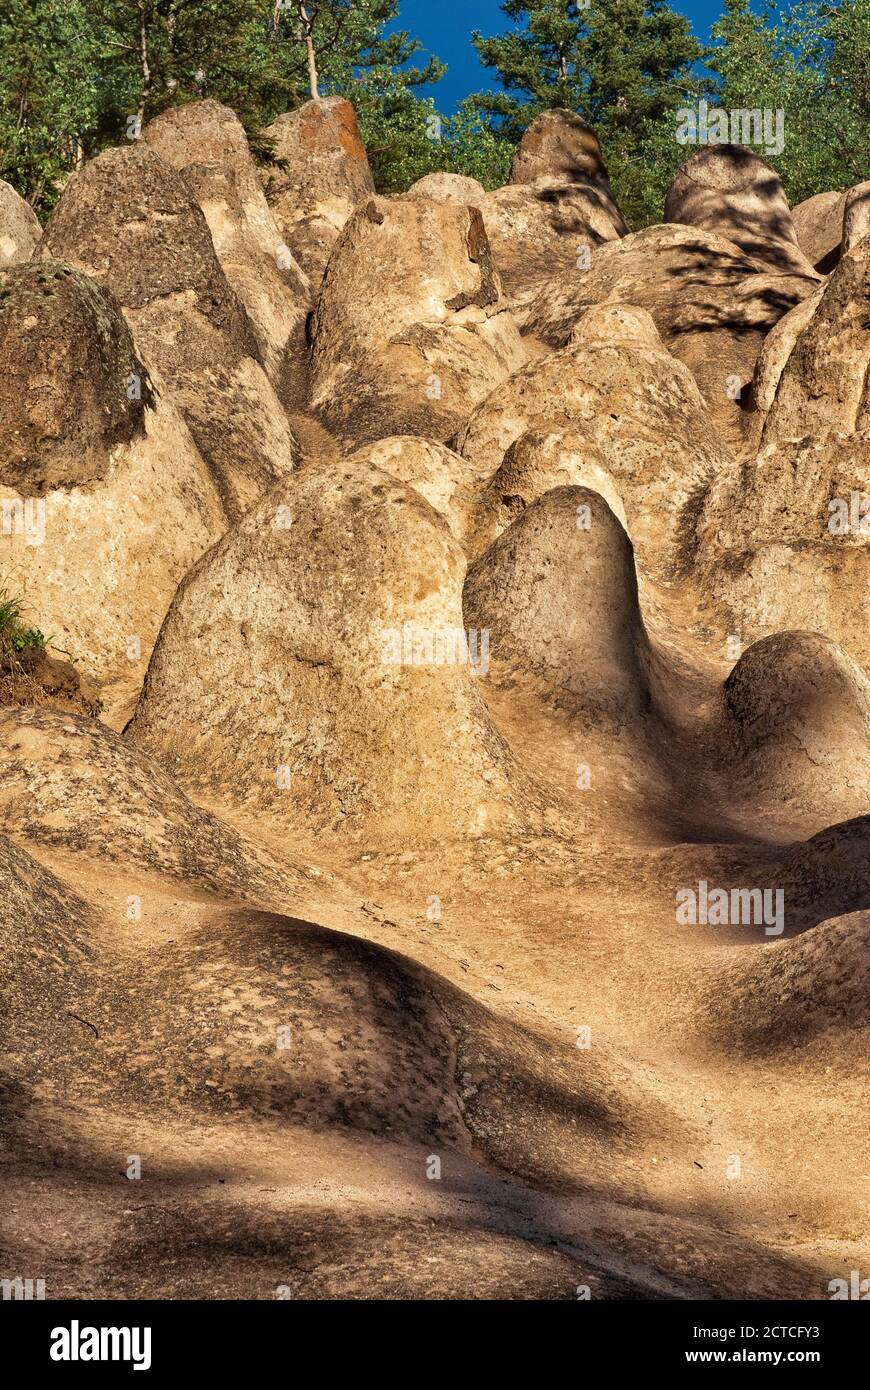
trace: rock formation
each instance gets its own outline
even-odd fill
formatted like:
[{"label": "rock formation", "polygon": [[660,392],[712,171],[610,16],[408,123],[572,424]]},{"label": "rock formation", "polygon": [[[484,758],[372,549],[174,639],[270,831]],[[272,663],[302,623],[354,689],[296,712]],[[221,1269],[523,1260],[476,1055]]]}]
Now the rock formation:
[{"label": "rock formation", "polygon": [[0,378],[0,423],[5,447],[0,473],[0,533],[4,589],[21,596],[57,652],[75,656],[86,679],[99,686],[108,719],[122,719],[140,686],[153,642],[177,585],[188,568],[221,533],[228,521],[219,490],[173,405],[155,394],[113,293],[80,271],[60,262],[44,260],[0,272],[0,353],[6,366]]},{"label": "rock formation", "polygon": [[64,263],[46,260],[0,272],[0,352],[6,365],[0,381],[0,425],[5,441],[0,467],[0,482],[33,496],[56,486],[77,486],[103,480],[109,468],[113,448],[145,435],[144,408],[151,397],[150,386],[115,297],[86,275]]},{"label": "rock formation", "polygon": [[459,428],[471,409],[527,358],[502,291],[479,210],[420,198],[389,200],[371,197],[356,210],[333,250],[311,325],[311,406],[321,420],[345,442],[368,442],[390,434],[421,433],[444,442]]},{"label": "rock formation", "polygon": [[537,676],[562,700],[583,711],[587,718],[610,718],[622,722],[636,720],[647,705],[646,637],[639,611],[632,548],[620,524],[600,495],[584,487],[556,487],[531,504],[479,559],[468,574],[464,594],[465,615],[472,626],[491,629],[490,646],[501,678],[513,666]]},{"label": "rock formation", "polygon": [[782,272],[813,275],[813,264],[801,249],[790,210],[777,174],[762,158],[740,145],[719,144],[698,149],[684,164],[670,186],[665,200],[664,221],[691,225],[712,232],[733,242],[746,254]]},{"label": "rock formation", "polygon": [[263,370],[252,324],[221,268],[206,219],[180,173],[143,144],[109,150],[86,164],[69,182],[46,227],[39,254],[68,260],[111,290],[125,311],[135,342],[157,390],[176,403],[212,473],[228,513],[238,516],[263,488],[292,468],[297,451],[287,418]]},{"label": "rock formation", "polygon": [[646,310],[619,305],[600,305],[588,309],[568,346],[522,368],[474,410],[459,440],[460,452],[484,475],[498,470],[510,446],[529,429],[572,429],[594,444],[623,505],[630,534],[646,563],[660,570],[676,564],[687,535],[686,507],[706,481],[725,465],[726,458],[689,370],[666,351]]},{"label": "rock formation", "polygon": [[553,177],[565,182],[606,181],[607,175],[598,138],[593,128],[578,115],[561,107],[544,111],[533,119],[522,136],[512,161],[510,184],[529,184],[544,176]]},{"label": "rock formation", "polygon": [[141,140],[165,161],[180,170],[205,216],[219,262],[252,323],[260,358],[280,395],[298,374],[297,363],[304,351],[304,323],[311,302],[307,278],[282,239],[266,200],[242,125],[232,111],[214,101],[202,101],[167,110],[145,127]]},{"label": "rock formation", "polygon": [[509,184],[489,194],[481,206],[494,257],[512,302],[522,306],[544,279],[552,278],[555,272],[570,279],[572,270],[588,269],[592,251],[602,243],[616,240],[629,232],[615,200],[595,131],[571,111],[556,109],[543,112],[532,121],[522,137],[513,159]]},{"label": "rock formation", "polygon": [[843,235],[843,218],[845,195],[836,191],[818,193],[791,208],[795,231],[801,249],[818,272],[825,274],[832,270],[840,258]]},{"label": "rock formation", "polygon": [[789,208],[771,167],[739,147],[703,148],[682,166],[660,224],[630,233],[614,200],[595,133],[575,112],[545,111],[528,125],[505,189],[435,172],[396,196],[377,195],[351,103],[333,95],[282,115],[250,147],[237,115],[212,99],[168,107],[134,140],[86,159],[61,190],[43,235],[19,197],[0,184],[0,935],[5,1280],[39,1270],[47,1298],[825,1300],[839,1271],[865,1268],[867,949],[870,875],[870,426],[866,184]]},{"label": "rock formation", "polygon": [[[474,672],[488,654],[465,635],[461,606],[464,557],[446,524],[420,494],[362,460],[308,470],[265,496],[183,584],[167,620],[130,733],[136,743],[228,800],[258,807],[280,826],[303,820],[359,834],[375,821],[381,833],[407,833],[408,817],[458,833],[477,834],[505,814],[510,755],[487,719]],[[199,648],[198,673],[192,682],[187,652],[195,631]],[[181,718],[182,706],[193,716],[196,736],[192,742]],[[398,764],[392,741],[398,732],[405,754]]]},{"label": "rock formation", "polygon": [[335,240],[359,202],[373,194],[375,190],[353,105],[342,97],[329,97],[306,103],[296,111],[279,116],[264,132],[273,142],[277,164],[265,173],[266,194],[282,236],[317,291]]},{"label": "rock formation", "polygon": [[844,255],[856,248],[860,242],[870,235],[870,181],[865,181],[850,189],[845,196],[843,208],[843,231],[842,250]]},{"label": "rock formation", "polygon": [[0,180],[0,270],[12,265],[23,263],[29,259],[41,236],[41,226],[30,205],[6,181]]},{"label": "rock formation", "polygon": [[649,310],[668,350],[692,371],[718,429],[733,448],[743,451],[750,386],[758,354],[781,318],[818,290],[819,278],[802,273],[780,272],[744,253],[737,244],[709,230],[691,229],[676,223],[654,226],[599,247],[585,265],[543,281],[535,295],[516,313],[522,328],[554,348],[565,345],[580,317],[591,304],[609,302],[634,304]]}]

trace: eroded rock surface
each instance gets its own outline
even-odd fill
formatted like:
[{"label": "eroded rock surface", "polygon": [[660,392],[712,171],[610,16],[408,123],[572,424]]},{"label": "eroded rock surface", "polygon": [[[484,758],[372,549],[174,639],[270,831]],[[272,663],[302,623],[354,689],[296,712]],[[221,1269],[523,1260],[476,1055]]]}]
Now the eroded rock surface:
[{"label": "eroded rock surface", "polygon": [[773,170],[747,151],[722,146],[691,156],[669,193],[666,222],[629,234],[612,197],[595,132],[572,112],[548,111],[530,123],[504,189],[433,173],[399,197],[377,197],[351,103],[332,96],[278,117],[269,130],[280,162],[255,166],[240,120],[213,100],[167,109],[134,142],[86,161],[64,188],[41,243],[25,205],[0,184],[0,966],[4,1001],[2,1273],[39,1269],[48,1298],[456,1298],[827,1299],[837,1272],[865,1267],[867,947],[870,876],[870,520],[866,200],[863,187],[819,195],[790,213]]}]

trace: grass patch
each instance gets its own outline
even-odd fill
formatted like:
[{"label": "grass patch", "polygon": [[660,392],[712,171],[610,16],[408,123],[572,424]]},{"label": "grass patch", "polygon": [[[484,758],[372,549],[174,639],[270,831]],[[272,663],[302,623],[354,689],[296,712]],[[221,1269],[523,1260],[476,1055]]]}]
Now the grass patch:
[{"label": "grass patch", "polygon": [[10,596],[4,589],[0,594],[0,661],[4,658],[14,660],[32,652],[44,651],[51,639],[46,637],[38,628],[28,626],[23,619],[23,607],[20,599]]}]

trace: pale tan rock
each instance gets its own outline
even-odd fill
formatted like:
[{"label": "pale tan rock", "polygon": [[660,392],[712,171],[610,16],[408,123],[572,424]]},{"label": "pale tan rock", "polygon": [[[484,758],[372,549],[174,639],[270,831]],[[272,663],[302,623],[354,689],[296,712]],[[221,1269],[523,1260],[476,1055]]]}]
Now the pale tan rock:
[{"label": "pale tan rock", "polygon": [[870,450],[858,437],[841,434],[822,440],[807,437],[795,443],[769,444],[754,459],[722,473],[711,482],[698,523],[705,547],[733,547],[776,541],[833,544],[838,551],[845,546],[862,546],[870,539],[870,522],[863,532],[842,531],[831,521],[837,510],[829,505],[834,497],[848,497],[853,488],[870,489]]},{"label": "pale tan rock", "polygon": [[7,830],[42,850],[68,850],[73,847],[82,860],[138,875],[160,875],[163,880],[262,901],[290,890],[294,872],[279,873],[236,832],[193,804],[158,765],[102,723],[51,710],[17,708],[0,710],[0,815]]},{"label": "pale tan rock", "polygon": [[315,294],[336,238],[359,202],[376,191],[353,107],[345,98],[335,96],[308,102],[295,111],[279,115],[264,133],[274,141],[276,157],[282,162],[264,173],[265,193],[283,237],[310,280]]},{"label": "pale tan rock", "polygon": [[629,232],[607,183],[578,178],[570,182],[546,174],[530,182],[512,183],[486,195],[481,207],[494,258],[512,302],[522,306],[542,282],[555,275],[572,277],[579,267],[588,267],[593,250],[604,243],[615,241]]},{"label": "pale tan rock", "polygon": [[748,255],[774,267],[777,271],[811,276],[815,274],[813,264],[801,249],[790,210],[778,174],[762,158],[740,145],[714,144],[699,149],[686,160],[670,185],[665,201],[664,220],[692,225],[730,240]]},{"label": "pale tan rock", "polygon": [[34,211],[9,183],[0,179],[0,270],[12,265],[24,263],[29,260],[42,235],[42,228]]},{"label": "pale tan rock", "polygon": [[255,336],[249,318],[229,285],[215,253],[208,225],[181,174],[144,146],[136,145],[109,150],[84,165],[70,180],[47,225],[39,254],[63,256],[108,287],[121,303],[140,354],[157,391],[166,394],[177,405],[210,468],[228,514],[239,515],[270,482],[292,469],[298,450],[288,420],[259,361]]},{"label": "pale tan rock", "polygon": [[864,242],[843,257],[822,289],[786,317],[766,342],[757,365],[749,432],[761,442],[759,454],[714,481],[698,514],[698,564],[705,588],[730,616],[731,629],[758,639],[785,626],[801,626],[826,634],[870,670],[870,518],[870,442],[866,427],[870,417],[866,381],[870,344],[864,321],[870,242]]},{"label": "pale tan rock", "polygon": [[364,443],[392,434],[416,433],[444,442],[458,429],[478,402],[528,357],[505,300],[478,209],[437,203],[422,198],[392,199],[372,198],[358,208],[334,249],[312,321],[311,407],[344,443]]},{"label": "pale tan rock", "polygon": [[794,939],[770,942],[747,958],[741,952],[717,976],[700,1003],[707,1023],[718,1043],[728,1054],[781,1052],[820,1036],[853,1037],[857,1048],[867,1023],[870,994],[870,912],[861,911],[825,920]]},{"label": "pale tan rock", "polygon": [[476,474],[467,461],[443,444],[417,436],[407,435],[386,438],[364,446],[349,456],[348,462],[366,462],[413,488],[444,518],[455,537],[461,541],[465,536],[475,498]]},{"label": "pale tan rock", "polygon": [[696,566],[703,589],[724,614],[728,631],[738,635],[744,646],[790,626],[827,634],[870,673],[870,448],[860,436],[830,433],[823,437],[768,444],[756,458],[726,470],[713,480],[698,515]]},{"label": "pale tan rock", "polygon": [[86,1044],[69,1036],[69,1015],[79,1011],[94,967],[93,914],[86,899],[3,834],[0,838],[0,973],[4,1002],[4,1025],[8,1033],[2,1068],[3,1086],[17,1088],[33,1068],[33,1058],[56,1049],[58,1056],[65,1054],[68,1066]]},{"label": "pale tan rock", "polygon": [[99,686],[106,719],[121,720],[138,692],[153,642],[177,585],[186,571],[221,534],[227,521],[217,486],[170,401],[154,395],[119,307],[111,293],[77,269],[45,259],[0,273],[0,417],[6,449],[0,473],[0,550],[4,588],[22,599],[32,623],[53,639],[50,650],[74,658],[85,678]]},{"label": "pale tan rock", "polygon": [[[373,411],[372,436],[348,459],[317,418],[293,416],[304,458],[261,497],[252,446],[281,414],[189,396],[184,407],[221,466],[204,463],[176,406],[188,346],[193,380],[258,392],[257,355],[273,337],[271,290],[239,307],[248,242],[229,117],[226,152],[203,139],[177,202],[159,180],[134,203],[119,176],[99,208],[109,232],[101,249],[86,216],[72,241],[119,277],[162,355],[155,369],[136,338],[131,351],[158,390],[119,417],[115,386],[128,342],[104,283],[92,303],[71,288],[14,318],[3,349],[3,417],[32,442],[15,462],[0,449],[15,504],[45,503],[45,533],[0,534],[0,583],[79,663],[35,658],[59,704],[75,696],[70,672],[102,660],[113,724],[124,725],[149,650],[132,659],[129,635],[156,630],[182,569],[132,729],[121,737],[94,719],[7,703],[0,670],[0,981],[4,999],[4,1276],[39,1271],[52,1298],[482,1298],[827,1298],[834,1274],[865,1267],[854,1197],[867,1171],[864,1072],[870,883],[870,536],[860,529],[869,437],[846,386],[865,366],[860,283],[780,272],[712,233],[675,223],[640,234],[623,263],[616,240],[592,250],[593,296],[577,295],[577,266],[555,250],[539,314],[564,337],[524,344],[537,357],[472,411],[470,456]],[[407,230],[370,276],[362,256],[340,295],[332,355],[402,405],[384,338],[441,319],[445,298],[468,340],[481,276],[456,274],[454,221],[475,210],[444,183],[389,202]],[[759,920],[687,921],[674,914],[681,888],[784,892],[785,942],[772,948]],[[729,456],[730,424],[776,412],[788,382],[799,383],[777,441]],[[803,365],[796,361],[836,282],[844,297]],[[203,555],[227,516],[218,488],[252,508]],[[720,411],[716,395],[727,369],[748,392]],[[537,269],[534,234],[515,250],[518,276]],[[142,1183],[122,1177],[129,1153],[143,1157]],[[461,657],[470,628],[479,675]]]},{"label": "pale tan rock", "polygon": [[856,248],[861,241],[870,235],[870,180],[852,187],[845,196],[843,211],[843,237],[842,250],[844,255]]},{"label": "pale tan rock", "polygon": [[141,133],[142,144],[150,148],[166,163],[183,172],[192,166],[218,164],[232,173],[236,189],[236,198],[249,231],[262,252],[274,261],[280,238],[261,185],[243,126],[233,111],[214,99],[186,103],[167,109],[148,123]]},{"label": "pale tan rock", "polygon": [[537,677],[554,697],[587,716],[624,724],[640,717],[649,704],[647,673],[648,643],[639,610],[632,545],[604,499],[586,487],[557,487],[530,504],[469,570],[464,589],[464,610],[470,625],[490,628],[494,680],[515,680],[517,671]]},{"label": "pale tan rock", "polygon": [[460,205],[482,207],[487,197],[486,191],[478,181],[468,176],[441,171],[428,174],[415,182],[403,196],[407,197],[420,196],[429,198],[434,201]]},{"label": "pale tan rock", "polygon": [[832,640],[814,632],[790,631],[776,633],[754,644],[740,658],[723,687],[722,757],[727,760],[729,775],[747,787],[747,796],[796,807],[811,804],[828,823],[867,813],[870,768],[870,682],[857,665]]},{"label": "pale tan rock", "polygon": [[517,184],[531,183],[544,175],[567,182],[608,179],[597,135],[593,128],[574,112],[563,108],[553,108],[542,112],[533,119],[522,136],[512,162],[510,182]]},{"label": "pale tan rock", "polygon": [[475,504],[468,546],[470,557],[475,558],[487,550],[500,535],[520,517],[526,508],[553,489],[570,486],[588,488],[601,496],[623,527],[627,525],[623,504],[602,452],[593,440],[580,433],[569,430],[533,429],[519,436],[508,448],[501,464],[480,492]]},{"label": "pale tan rock", "polygon": [[775,397],[765,421],[762,439],[764,445],[779,444],[811,437],[818,439],[830,433],[865,434],[870,426],[870,384],[867,377],[870,360],[870,336],[866,327],[867,298],[870,287],[870,240],[865,239],[844,255],[829,279],[812,317],[798,336],[779,378]]},{"label": "pale tan rock", "polygon": [[820,286],[817,290],[792,308],[775,324],[765,338],[754,369],[752,391],[752,405],[761,425],[772,406],[783,370],[798,339],[813,317],[824,293],[824,286]]},{"label": "pale tan rock", "polygon": [[709,557],[704,567],[705,596],[726,616],[725,630],[747,643],[773,635],[794,623],[807,630],[823,632],[866,671],[870,671],[870,641],[867,636],[870,611],[870,549],[866,544],[847,544],[838,549],[826,542],[811,546],[799,539],[762,542],[724,551]]},{"label": "pale tan rock", "polygon": [[[459,440],[460,452],[481,471],[493,475],[513,442],[529,430],[571,430],[594,444],[623,502],[629,531],[645,566],[667,571],[692,538],[685,509],[710,477],[727,466],[729,456],[719,442],[691,373],[659,345],[651,346],[655,329],[644,311],[607,310],[604,323],[595,310],[588,329],[577,342],[521,369],[475,410]],[[598,335],[618,326],[622,315],[623,330],[610,341]]]},{"label": "pale tan rock", "polygon": [[[488,718],[468,655],[461,602],[465,560],[447,525],[419,494],[368,463],[351,461],[306,469],[277,487],[237,524],[181,587],[162,631],[130,733],[137,745],[158,757],[164,765],[225,801],[255,808],[275,826],[312,825],[379,839],[474,835],[510,816],[511,756]],[[477,666],[485,664],[485,638],[481,637]],[[191,642],[196,643],[197,661],[190,663]]]},{"label": "pale tan rock", "polygon": [[160,402],[146,413],[143,436],[115,446],[99,480],[67,481],[35,498],[0,485],[0,551],[4,566],[4,580],[11,592],[22,595],[33,622],[52,638],[53,648],[74,657],[87,677],[99,686],[107,722],[121,725],[132,711],[156,636],[179,582],[203,552],[219,538],[228,523],[219,493],[181,418],[169,403]]},{"label": "pale tan rock", "polygon": [[566,345],[580,317],[592,303],[621,302],[640,306],[649,311],[668,350],[691,369],[724,440],[734,449],[746,449],[749,393],[757,357],[768,335],[780,318],[819,289],[818,277],[776,273],[719,235],[674,224],[656,225],[594,250],[588,269],[580,267],[543,281],[536,293],[515,311],[522,329],[555,348]]},{"label": "pale tan rock", "polygon": [[68,243],[75,254],[74,263],[110,289],[125,309],[141,309],[160,296],[187,294],[199,312],[243,350],[252,345],[250,325],[217,260],[207,223],[179,173],[140,142],[110,149],[88,162],[70,179],[49,220],[39,251],[42,258]]},{"label": "pale tan rock", "polygon": [[142,133],[142,141],[167,163],[180,170],[207,220],[218,260],[253,324],[260,355],[274,386],[282,391],[296,364],[286,358],[304,354],[304,326],[311,299],[309,282],[283,241],[265,196],[242,124],[230,109],[209,99],[171,108],[149,122]]},{"label": "pale tan rock", "polygon": [[644,347],[660,353],[664,350],[664,344],[651,314],[644,308],[633,304],[605,302],[589,306],[575,324],[568,343],[572,346],[591,346],[597,343],[602,345]]},{"label": "pale tan rock", "polygon": [[829,273],[840,259],[843,233],[843,217],[846,195],[838,191],[830,191],[817,194],[792,207],[792,215],[796,235],[802,250],[815,269],[821,273]]},{"label": "pale tan rock", "polygon": [[544,277],[554,275],[557,270],[566,272],[587,259],[595,247],[629,232],[609,186],[595,132],[572,112],[549,111],[536,118],[528,128],[515,155],[510,183],[488,194],[477,181],[450,173],[429,174],[412,186],[407,196],[427,195],[435,200],[472,205],[481,208],[494,259],[512,303],[522,304]]},{"label": "pale tan rock", "polygon": [[0,656],[0,706],[25,706],[74,713],[88,719],[95,719],[102,711],[102,703],[95,686],[73,662],[63,657],[50,656],[50,643],[45,649],[29,648],[23,652],[4,650]]},{"label": "pale tan rock", "polygon": [[870,841],[870,817],[862,816],[823,829],[806,840],[792,844],[780,856],[780,878],[789,902],[791,927],[799,929],[803,923],[810,925],[829,917],[846,913],[866,899],[870,888],[870,859],[867,852]]}]

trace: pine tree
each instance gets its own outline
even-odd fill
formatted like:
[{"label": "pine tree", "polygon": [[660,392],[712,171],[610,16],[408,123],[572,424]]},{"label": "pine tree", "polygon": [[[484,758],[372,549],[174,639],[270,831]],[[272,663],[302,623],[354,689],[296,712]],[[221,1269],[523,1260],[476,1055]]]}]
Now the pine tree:
[{"label": "pine tree", "polygon": [[85,157],[88,135],[95,122],[98,100],[95,40],[80,0],[4,0],[0,16],[0,177],[9,182],[39,211],[47,211],[57,199],[60,181]]},{"label": "pine tree", "polygon": [[83,0],[99,43],[99,65],[102,100],[99,135],[103,142],[114,142],[134,132],[166,106],[209,96],[229,104],[254,129],[260,121],[305,99],[304,66],[289,73],[279,60],[277,45],[271,41],[274,35],[274,0],[145,0]]},{"label": "pine tree", "polygon": [[348,95],[355,104],[377,178],[383,187],[399,186],[413,166],[433,157],[427,123],[434,108],[415,94],[420,85],[436,82],[446,69],[435,57],[414,66],[420,44],[405,31],[385,32],[398,10],[397,0],[224,0],[86,0],[100,41],[104,101],[100,124],[103,141],[114,142],[131,133],[168,105],[210,96],[232,107],[244,122],[255,153],[268,159],[269,149],[261,131],[281,112],[293,109],[313,96]]},{"label": "pine tree", "polygon": [[575,111],[593,124],[601,141],[616,192],[628,219],[642,222],[660,214],[661,198],[668,179],[685,155],[673,139],[675,110],[702,90],[692,65],[703,55],[687,20],[675,13],[664,0],[595,0],[590,6],[570,0],[505,0],[502,8],[515,26],[505,35],[486,39],[476,32],[472,38],[484,64],[495,71],[504,89],[501,93],[477,93],[474,100],[505,138],[516,141],[531,119],[543,109],[562,106]]}]

